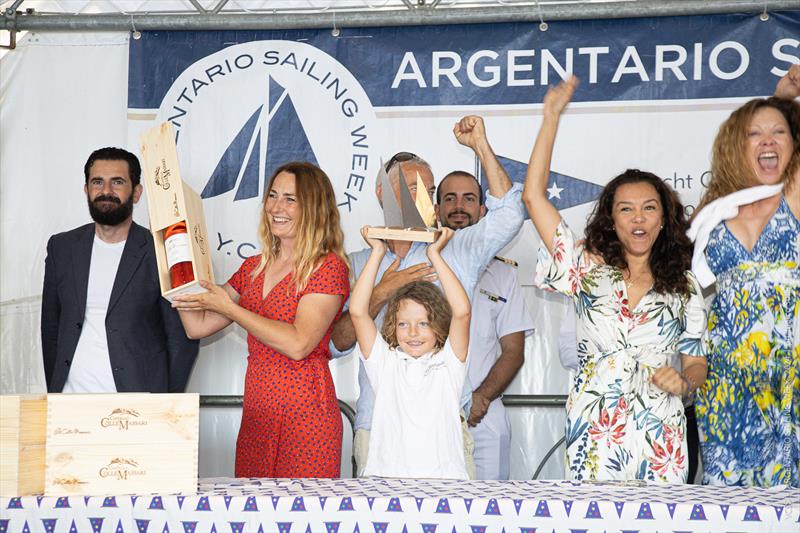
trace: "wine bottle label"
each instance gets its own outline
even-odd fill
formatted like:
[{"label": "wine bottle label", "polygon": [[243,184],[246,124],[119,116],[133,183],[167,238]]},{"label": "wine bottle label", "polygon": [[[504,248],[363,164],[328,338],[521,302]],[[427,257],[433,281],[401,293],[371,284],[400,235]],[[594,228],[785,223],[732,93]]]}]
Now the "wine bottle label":
[{"label": "wine bottle label", "polygon": [[172,235],[165,240],[165,244],[168,268],[170,268],[174,265],[183,262],[192,262],[191,253],[189,245],[189,236],[185,233],[178,233]]}]

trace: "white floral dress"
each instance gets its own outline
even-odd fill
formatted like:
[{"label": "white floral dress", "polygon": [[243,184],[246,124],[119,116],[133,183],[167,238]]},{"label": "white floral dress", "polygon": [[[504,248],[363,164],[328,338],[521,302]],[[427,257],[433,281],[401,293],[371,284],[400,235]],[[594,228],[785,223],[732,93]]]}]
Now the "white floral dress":
[{"label": "white floral dress", "polygon": [[657,368],[672,363],[676,352],[694,356],[705,356],[703,337],[706,325],[705,310],[700,288],[692,274],[687,272],[692,293],[687,297],[671,294],[661,295],[652,290],[643,296],[635,309],[629,309],[626,287],[620,270],[615,267],[593,263],[562,220],[554,236],[552,257],[544,246],[540,247],[535,282],[541,288],[566,294],[573,297],[578,317],[577,338],[579,368],[568,396],[566,434],[568,477],[578,480],[625,480],[636,479],[659,482],[685,483],[688,470],[685,432],[686,424],[681,398],[663,391],[651,383],[650,378]]}]

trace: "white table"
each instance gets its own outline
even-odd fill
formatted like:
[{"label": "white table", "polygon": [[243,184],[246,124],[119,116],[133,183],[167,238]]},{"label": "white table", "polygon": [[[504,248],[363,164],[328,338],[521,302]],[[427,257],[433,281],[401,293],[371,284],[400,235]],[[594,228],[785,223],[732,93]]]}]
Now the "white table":
[{"label": "white table", "polygon": [[782,531],[796,533],[800,530],[800,489],[784,487],[765,489],[607,483],[575,483],[567,481],[478,481],[377,479],[240,479],[219,478],[200,480],[197,495],[75,496],[61,498],[37,496],[0,499],[0,533],[30,532],[127,533],[211,533],[264,532],[315,533],[431,532],[440,533],[462,532],[623,531]]}]

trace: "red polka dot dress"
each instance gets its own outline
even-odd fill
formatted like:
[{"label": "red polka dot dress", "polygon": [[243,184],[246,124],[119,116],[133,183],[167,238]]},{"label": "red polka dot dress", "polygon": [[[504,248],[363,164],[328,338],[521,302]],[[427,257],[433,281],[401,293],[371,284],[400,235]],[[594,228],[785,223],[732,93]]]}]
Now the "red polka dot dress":
[{"label": "red polka dot dress", "polygon": [[[330,354],[328,346],[333,325],[341,313],[341,307],[316,348],[302,360],[294,361],[248,334],[248,363],[245,380],[242,420],[237,442],[235,473],[236,477],[276,477],[280,478],[339,477],[342,439],[342,423],[329,366]],[[349,295],[348,266],[337,256],[331,252],[310,278],[305,290],[296,294],[290,273],[272,289],[266,298],[262,298],[264,275],[252,279],[251,274],[259,265],[260,256],[249,257],[227,283],[240,295],[238,305],[267,318],[290,323],[294,322],[299,301],[303,295],[315,293],[342,295],[342,307]]]}]

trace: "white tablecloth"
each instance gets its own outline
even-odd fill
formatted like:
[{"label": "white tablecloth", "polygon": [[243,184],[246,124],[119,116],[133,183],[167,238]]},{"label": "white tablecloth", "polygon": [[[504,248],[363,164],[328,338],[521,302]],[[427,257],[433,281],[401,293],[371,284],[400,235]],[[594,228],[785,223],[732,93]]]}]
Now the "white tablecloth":
[{"label": "white tablecloth", "polygon": [[567,481],[483,481],[372,479],[237,479],[220,478],[201,480],[196,495],[76,496],[59,498],[38,496],[0,499],[0,533],[30,532],[127,533],[235,533],[284,532],[291,533],[486,532],[528,533],[547,531],[782,531],[796,533],[800,531],[800,489],[781,487],[770,489],[706,487],[686,485],[655,485],[607,483],[575,483]]}]

